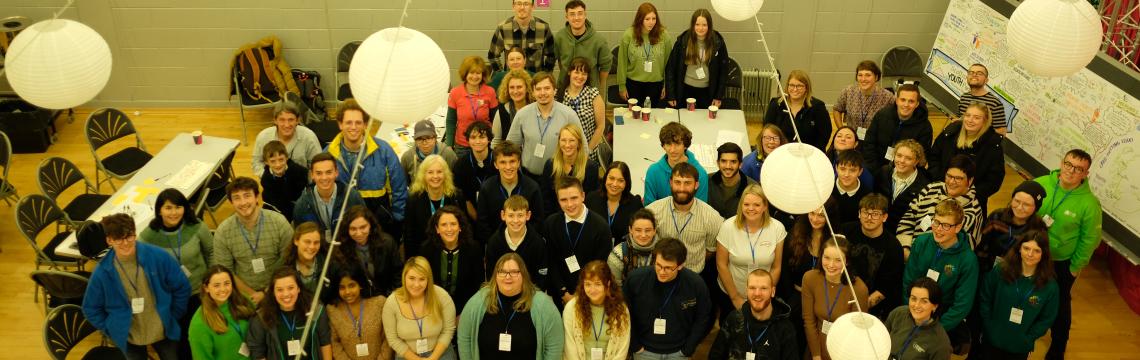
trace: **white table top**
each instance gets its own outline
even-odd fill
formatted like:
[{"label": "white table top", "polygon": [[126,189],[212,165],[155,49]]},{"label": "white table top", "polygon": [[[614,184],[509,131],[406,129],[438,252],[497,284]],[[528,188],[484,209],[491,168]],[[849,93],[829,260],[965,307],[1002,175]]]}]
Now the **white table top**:
[{"label": "white table top", "polygon": [[[389,142],[398,158],[402,156],[405,151],[414,147],[414,138],[413,134],[414,130],[415,122],[412,122],[404,124],[388,122],[382,122],[374,136]],[[441,142],[446,130],[446,116],[448,109],[446,105],[440,105],[433,114],[428,117],[436,126],[437,137]]]},{"label": "white table top", "polygon": [[[661,127],[670,121],[679,121],[693,133],[692,144],[689,149],[696,155],[698,160],[709,174],[718,171],[716,161],[716,147],[728,141],[734,142],[741,146],[745,153],[749,152],[748,134],[743,110],[719,110],[717,120],[708,120],[708,110],[702,109],[694,111],[665,109],[653,109],[651,121],[646,122],[625,118],[623,125],[615,125],[614,138],[614,160],[624,161],[630,168],[632,178],[631,189],[633,194],[643,195],[644,179],[648,167],[659,160],[664,154],[658,136]],[[619,113],[624,112],[626,108],[615,108]]]},{"label": "white table top", "polygon": [[[167,188],[177,188],[188,197],[201,187],[226,157],[235,150],[240,140],[208,136],[204,136],[202,145],[194,144],[192,137],[189,133],[181,133],[176,136],[140,170],[114,193],[111,198],[98,208],[88,219],[96,221],[109,214],[123,212],[131,215],[135,221],[137,231],[141,232],[154,216],[154,202],[159,192]],[[57,247],[56,254],[62,256],[81,257],[74,232]]]}]

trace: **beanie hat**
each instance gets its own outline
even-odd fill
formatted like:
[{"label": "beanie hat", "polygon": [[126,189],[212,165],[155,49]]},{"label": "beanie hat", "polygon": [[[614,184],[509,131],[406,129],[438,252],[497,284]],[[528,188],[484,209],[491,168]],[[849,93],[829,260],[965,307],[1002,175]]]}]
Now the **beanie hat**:
[{"label": "beanie hat", "polygon": [[1025,193],[1033,198],[1035,203],[1035,210],[1040,210],[1043,200],[1046,196],[1046,192],[1042,185],[1032,180],[1026,180],[1017,186],[1013,191],[1011,195],[1014,195],[1020,192]]}]

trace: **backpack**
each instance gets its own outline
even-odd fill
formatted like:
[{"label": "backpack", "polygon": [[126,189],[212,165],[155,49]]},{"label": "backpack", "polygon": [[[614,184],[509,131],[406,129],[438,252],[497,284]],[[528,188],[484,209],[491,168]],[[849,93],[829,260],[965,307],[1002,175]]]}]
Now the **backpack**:
[{"label": "backpack", "polygon": [[303,123],[308,124],[315,122],[323,121],[328,118],[325,106],[325,100],[323,91],[320,86],[321,74],[316,71],[309,71],[294,69],[291,72],[299,90],[299,100],[308,110],[302,120]]},{"label": "backpack", "polygon": [[229,93],[231,97],[241,91],[242,98],[254,100],[260,103],[269,103],[279,101],[283,98],[285,93],[290,91],[297,92],[298,88],[291,74],[290,68],[281,55],[282,46],[280,40],[274,36],[268,36],[255,43],[247,44],[238,49],[231,65],[231,74],[236,77],[236,82],[240,89],[231,84]]}]

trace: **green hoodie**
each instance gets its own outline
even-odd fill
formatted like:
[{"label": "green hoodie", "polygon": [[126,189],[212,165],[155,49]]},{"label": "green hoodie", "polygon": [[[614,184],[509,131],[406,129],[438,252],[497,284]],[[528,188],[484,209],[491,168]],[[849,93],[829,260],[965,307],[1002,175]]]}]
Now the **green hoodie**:
[{"label": "green hoodie", "polygon": [[907,303],[909,299],[908,285],[920,277],[927,276],[929,270],[936,270],[939,274],[937,281],[942,291],[942,306],[948,308],[939,320],[943,327],[948,332],[958,326],[971,310],[977,289],[978,273],[977,258],[971,249],[966,235],[960,231],[957,235],[958,241],[948,249],[941,249],[935,241],[932,232],[921,233],[914,241],[910,256],[907,262],[903,280],[903,303]]},{"label": "green hoodie", "polygon": [[[560,74],[566,74],[567,68],[575,57],[583,57],[589,60],[591,67],[588,82],[591,86],[597,86],[600,72],[609,73],[613,59],[612,53],[605,38],[597,34],[590,21],[586,20],[584,33],[579,37],[572,35],[569,23],[562,29],[554,35],[556,59],[558,59]],[[607,89],[599,89],[604,95]]]},{"label": "green hoodie", "polygon": [[1088,182],[1084,181],[1076,188],[1068,192],[1061,189],[1059,182],[1060,170],[1053,170],[1047,175],[1039,177],[1034,180],[1045,188],[1046,196],[1037,214],[1043,217],[1049,216],[1054,220],[1048,231],[1051,255],[1054,261],[1070,260],[1070,272],[1076,274],[1088,264],[1094,251],[1098,246],[1101,240],[1102,212],[1100,202],[1092,192]]},{"label": "green hoodie", "polygon": [[[617,83],[619,90],[626,91],[626,80],[630,79],[642,82],[663,82],[665,66],[667,60],[672,51],[674,40],[667,30],[662,30],[659,41],[656,45],[650,43],[649,34],[642,34],[643,44],[639,47],[634,39],[634,32],[632,27],[625,30],[622,36],[618,53]],[[646,45],[648,45],[648,59],[653,60],[652,72],[646,72],[644,63],[647,59],[646,52]]]},{"label": "green hoodie", "polygon": [[[1059,288],[1055,280],[1049,280],[1043,288],[1034,288],[1035,277],[1020,277],[1013,283],[1007,282],[1001,275],[1002,268],[1001,263],[997,263],[992,271],[985,276],[980,297],[980,313],[984,327],[984,334],[987,344],[1011,353],[1028,353],[1033,350],[1035,341],[1049,330],[1057,315],[1059,300]],[[1012,308],[1017,308],[1023,311],[1021,323],[1017,324],[1010,321]],[[1051,266],[1046,263],[1041,266]]]}]

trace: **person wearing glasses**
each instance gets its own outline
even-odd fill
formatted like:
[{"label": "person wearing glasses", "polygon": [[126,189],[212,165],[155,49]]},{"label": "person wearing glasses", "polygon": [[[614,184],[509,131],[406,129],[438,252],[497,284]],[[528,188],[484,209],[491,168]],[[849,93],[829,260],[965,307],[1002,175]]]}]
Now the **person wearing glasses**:
[{"label": "person wearing glasses", "polygon": [[179,341],[184,335],[178,321],[186,310],[188,299],[191,293],[191,286],[178,261],[159,247],[136,241],[135,221],[129,215],[120,213],[106,216],[100,222],[111,250],[99,263],[92,274],[85,292],[82,308],[88,322],[110,338],[123,353],[126,359],[147,359],[147,348],[151,346],[161,360],[178,359],[177,349]]},{"label": "person wearing glasses", "polygon": [[639,268],[631,272],[622,287],[631,316],[631,334],[629,351],[634,353],[634,359],[642,360],[655,359],[682,359],[692,357],[698,345],[707,333],[711,321],[712,305],[706,285],[699,275],[686,267],[687,250],[684,244],[673,238],[662,238],[654,249],[654,266]]},{"label": "person wearing glasses", "polygon": [[979,102],[987,106],[992,112],[993,117],[992,126],[995,133],[1004,136],[1008,130],[1004,107],[995,93],[990,91],[987,87],[988,77],[988,71],[987,67],[979,63],[975,63],[969,67],[966,78],[969,90],[959,96],[959,101],[956,107],[958,116],[964,116],[968,106],[976,102]]},{"label": "person wearing glasses", "polygon": [[988,216],[985,225],[982,230],[982,236],[977,246],[974,250],[979,259],[979,267],[982,274],[988,273],[994,266],[996,259],[1004,256],[1017,242],[1014,238],[1030,230],[1047,231],[1048,227],[1037,213],[1044,203],[1046,192],[1044,186],[1032,180],[1025,180],[1013,190],[1008,207],[997,209]]},{"label": "person wearing glasses", "polygon": [[942,292],[936,281],[927,277],[917,279],[909,285],[909,296],[907,305],[899,306],[891,311],[885,323],[891,339],[891,359],[902,360],[950,360],[951,350],[950,342],[945,330],[937,322],[939,308],[942,304]]},{"label": "person wearing glasses", "polygon": [[418,360],[422,359],[439,360],[456,360],[455,350],[450,345],[456,329],[456,310],[452,297],[441,287],[434,284],[431,266],[424,257],[416,256],[409,259],[404,266],[401,287],[395,290],[383,308],[383,326],[388,343],[395,351],[397,359]]},{"label": "person wearing glasses", "polygon": [[[957,347],[969,342],[969,331],[963,322],[974,304],[979,274],[977,260],[968,242],[968,235],[962,231],[966,217],[963,207],[956,199],[944,199],[935,206],[931,228],[933,232],[924,232],[916,237],[912,246],[911,256],[906,264],[902,284],[911,284],[918,278],[927,277],[936,281],[948,306],[939,320],[940,325],[950,334],[951,342]],[[902,298],[904,302],[909,298]]]},{"label": "person wearing glasses", "polygon": [[472,360],[486,359],[491,360],[549,360],[562,359],[563,354],[564,336],[562,321],[552,299],[534,286],[524,261],[517,253],[507,253],[497,260],[494,267],[493,276],[470,300],[460,316],[458,346],[461,359]]},{"label": "person wearing glasses", "polygon": [[821,100],[812,96],[812,84],[810,78],[804,70],[794,70],[789,73],[785,87],[786,97],[775,97],[770,100],[764,120],[765,124],[776,124],[783,132],[786,138],[814,146],[821,151],[825,151],[831,134],[833,126],[826,104]]},{"label": "person wearing glasses", "polygon": [[935,207],[945,199],[955,199],[964,211],[963,227],[968,248],[973,248],[980,232],[981,226],[981,207],[976,196],[976,192],[973,186],[974,176],[976,168],[969,156],[961,154],[952,158],[948,164],[945,173],[945,181],[935,181],[928,184],[910,204],[909,208],[900,220],[896,230],[897,237],[904,249],[904,259],[909,257],[912,244],[919,234],[930,231],[935,216]]},{"label": "person wearing glasses", "polygon": [[553,33],[548,22],[533,16],[534,0],[511,0],[514,15],[497,24],[493,34],[487,56],[492,71],[498,71],[504,69],[502,56],[506,50],[517,46],[525,51],[526,59],[525,69],[533,73],[541,71],[550,72],[554,69],[556,57]]},{"label": "person wearing glasses", "polygon": [[981,214],[986,215],[988,198],[999,190],[1005,177],[1004,155],[1002,145],[1002,136],[991,130],[990,124],[993,120],[992,108],[980,102],[970,103],[964,111],[961,121],[954,122],[947,125],[931,146],[928,158],[928,171],[934,181],[943,179],[946,164],[954,155],[963,154],[969,155],[976,163],[978,172],[974,185],[982,210]]},{"label": "person wearing glasses", "polygon": [[[464,59],[459,68],[458,75],[462,83],[452,89],[449,93],[447,104],[446,129],[444,140],[447,146],[455,148],[455,154],[466,155],[470,150],[466,133],[471,124],[478,122],[492,124],[495,113],[499,105],[495,89],[485,84],[491,75],[491,70],[480,56],[469,56]],[[421,128],[420,123],[426,122],[430,126],[431,138],[435,138],[434,124],[429,120],[421,120],[416,127],[417,148],[424,146],[420,144],[420,138],[429,136],[421,134]],[[455,155],[449,159],[449,164],[454,163]]]},{"label": "person wearing glasses", "polygon": [[777,125],[768,123],[770,124],[764,124],[756,138],[757,146],[755,150],[744,157],[740,171],[745,175],[755,181],[760,182],[760,172],[765,158],[777,149],[778,147],[788,143],[788,139]]},{"label": "person wearing glasses", "polygon": [[872,192],[859,201],[858,219],[841,225],[839,231],[846,236],[850,244],[849,269],[865,281],[868,288],[870,309],[863,310],[885,320],[890,312],[897,306],[903,268],[903,251],[893,232],[887,232],[884,226],[889,217],[887,212],[888,202],[884,195]]},{"label": "person wearing glasses", "polygon": [[[426,157],[433,155],[439,155],[445,160],[448,167],[453,167],[458,158],[456,152],[452,150],[452,146],[445,144],[440,144],[437,140],[437,135],[434,123],[430,120],[425,119],[415,123],[413,135],[415,146],[405,151],[401,156],[400,162],[407,176],[408,182],[414,182],[418,171],[418,167],[425,161]],[[471,149],[464,144],[464,149],[469,153]],[[469,128],[471,124],[467,123],[465,128]],[[466,137],[464,137],[464,143],[466,143]],[[466,130],[463,134],[467,134]]]},{"label": "person wearing glasses", "polygon": [[1060,305],[1057,318],[1051,330],[1052,341],[1045,359],[1060,359],[1064,357],[1071,321],[1071,291],[1074,283],[1081,270],[1088,264],[1094,250],[1098,247],[1101,240],[1102,208],[1097,196],[1093,193],[1087,180],[1092,162],[1091,156],[1082,149],[1073,149],[1066,153],[1062,161],[1061,168],[1033,180],[1045,187],[1048,204],[1043,203],[1037,211],[1049,229],[1049,243],[1060,292]]}]

